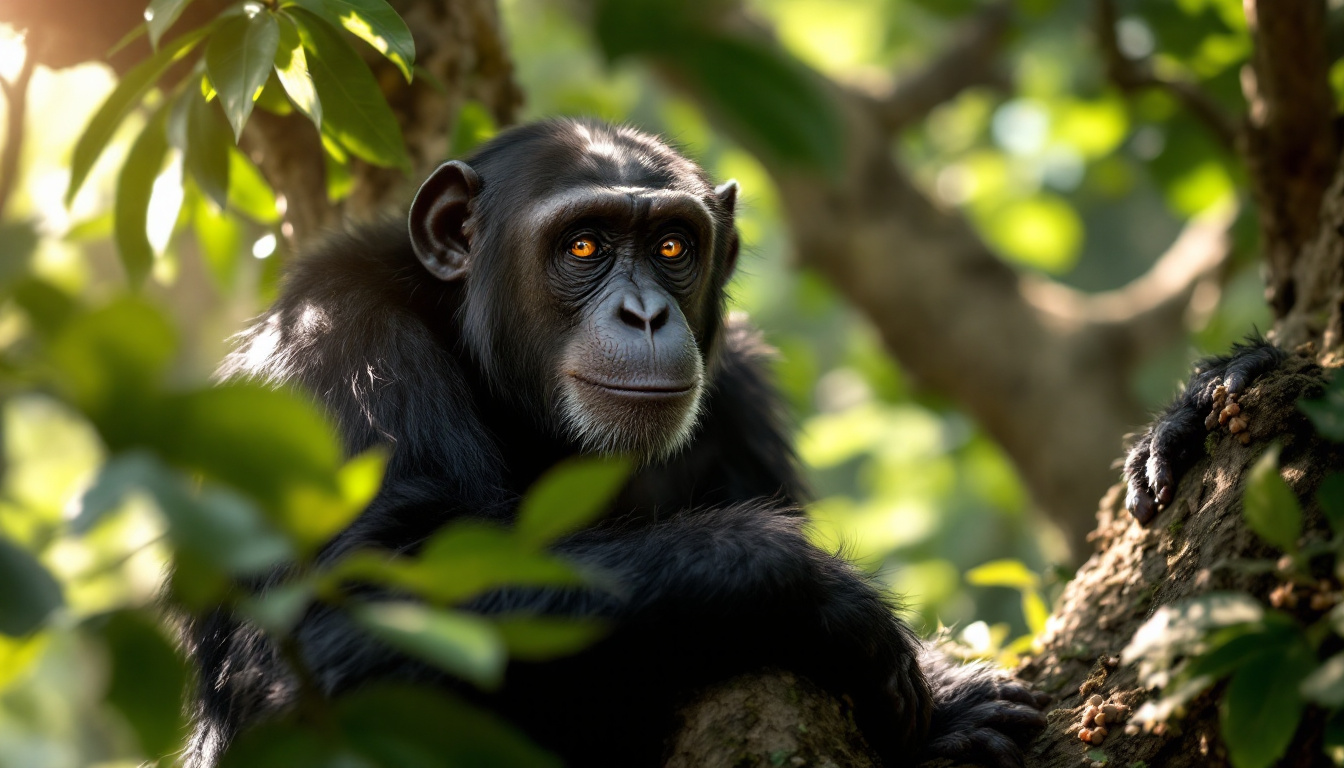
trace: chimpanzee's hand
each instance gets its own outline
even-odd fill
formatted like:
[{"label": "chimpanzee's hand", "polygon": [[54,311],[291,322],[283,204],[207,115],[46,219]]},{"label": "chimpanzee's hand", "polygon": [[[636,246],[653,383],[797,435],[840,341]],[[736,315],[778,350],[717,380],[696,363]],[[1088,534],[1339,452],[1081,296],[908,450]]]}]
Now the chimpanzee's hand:
[{"label": "chimpanzee's hand", "polygon": [[1231,356],[1211,358],[1198,364],[1185,390],[1147,430],[1140,435],[1130,450],[1124,466],[1124,473],[1128,488],[1125,505],[1141,525],[1146,525],[1173,499],[1177,482],[1200,455],[1206,432],[1226,423],[1233,434],[1245,434],[1247,416],[1241,413],[1238,399],[1247,386],[1260,375],[1275,368],[1287,358],[1288,354],[1260,338],[1252,338],[1246,344],[1235,345]]},{"label": "chimpanzee's hand", "polygon": [[934,707],[930,737],[921,759],[946,758],[959,762],[968,762],[992,768],[1020,768],[1024,765],[1022,748],[1047,723],[1043,711],[1050,699],[1048,695],[1036,692],[984,664],[954,665],[933,648],[926,648],[921,655],[921,663],[933,693]]}]

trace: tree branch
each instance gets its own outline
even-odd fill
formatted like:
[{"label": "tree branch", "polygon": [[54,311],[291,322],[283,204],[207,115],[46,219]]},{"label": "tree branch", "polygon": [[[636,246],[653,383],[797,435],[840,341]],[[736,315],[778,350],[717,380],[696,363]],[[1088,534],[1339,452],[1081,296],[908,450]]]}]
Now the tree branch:
[{"label": "tree branch", "polygon": [[951,44],[935,59],[924,68],[893,86],[889,93],[874,98],[873,108],[877,118],[889,133],[895,133],[926,116],[935,107],[952,99],[966,89],[982,85],[998,85],[1007,81],[999,63],[999,55],[1011,25],[1012,7],[1008,2],[997,2],[988,6],[958,30]]},{"label": "tree branch", "polygon": [[1288,3],[1245,0],[1247,19],[1254,45],[1251,66],[1243,70],[1243,90],[1251,107],[1243,148],[1259,210],[1263,243],[1270,270],[1268,296],[1277,317],[1282,317],[1295,305],[1298,291],[1292,270],[1304,245],[1316,236],[1322,199],[1333,178],[1339,147],[1333,128],[1334,100],[1329,81],[1330,60],[1326,44],[1326,3],[1322,0],[1299,0]]},{"label": "tree branch", "polygon": [[0,152],[0,221],[4,220],[9,201],[17,184],[25,129],[28,86],[38,58],[36,51],[40,46],[40,33],[34,30],[27,33],[24,62],[13,82],[0,78],[0,90],[4,95],[6,103],[6,125],[3,148]]},{"label": "tree branch", "polygon": [[1157,89],[1169,93],[1207,127],[1225,149],[1232,150],[1236,147],[1240,130],[1236,121],[1231,117],[1207,94],[1194,83],[1184,80],[1160,77],[1153,70],[1149,62],[1130,59],[1121,49],[1118,38],[1118,18],[1112,0],[1098,0],[1096,6],[1096,36],[1109,79],[1123,92],[1128,94],[1147,89]]}]

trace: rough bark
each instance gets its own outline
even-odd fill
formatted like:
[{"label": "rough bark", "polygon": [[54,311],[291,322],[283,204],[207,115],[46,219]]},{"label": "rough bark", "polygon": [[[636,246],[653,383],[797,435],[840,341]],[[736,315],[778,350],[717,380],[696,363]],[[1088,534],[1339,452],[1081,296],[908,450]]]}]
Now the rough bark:
[{"label": "rough bark", "polygon": [[[1122,507],[1123,487],[1115,486],[1102,501],[1093,542],[1097,550],[1069,584],[1056,607],[1042,641],[1042,651],[1016,673],[1057,698],[1047,731],[1039,738],[1028,762],[1033,768],[1078,767],[1087,749],[1077,736],[1086,697],[1094,693],[1137,708],[1151,693],[1139,686],[1133,666],[1112,664],[1136,631],[1157,607],[1214,590],[1241,590],[1264,599],[1276,583],[1272,574],[1245,568],[1252,559],[1275,559],[1281,554],[1254,536],[1242,522],[1241,499],[1246,471],[1275,440],[1282,444],[1282,474],[1307,508],[1310,539],[1322,536],[1323,524],[1312,499],[1323,477],[1344,467],[1341,446],[1322,440],[1295,404],[1300,397],[1316,395],[1325,382],[1322,370],[1309,358],[1297,357],[1282,371],[1261,381],[1240,399],[1253,441],[1244,446],[1222,427],[1206,445],[1209,453],[1186,476],[1173,503],[1146,528],[1139,527]],[[1124,735],[1121,728],[1112,729],[1102,747],[1112,765],[1128,765],[1141,759],[1151,766],[1213,766],[1227,764],[1218,733],[1217,689],[1196,699],[1185,718],[1165,735]],[[1319,737],[1319,723],[1313,735],[1309,719],[1290,755],[1302,756],[1302,762],[1289,761],[1289,765],[1310,764],[1319,750],[1304,742]],[[1312,615],[1305,603],[1299,608],[1304,619]]]},{"label": "rough bark", "polygon": [[1285,3],[1245,0],[1246,14],[1254,45],[1251,66],[1243,70],[1243,89],[1251,109],[1242,154],[1250,171],[1260,219],[1264,250],[1269,269],[1267,296],[1278,318],[1287,314],[1298,302],[1294,268],[1303,246],[1316,235],[1321,198],[1333,176],[1339,148],[1333,125],[1334,99],[1329,82],[1330,61],[1326,48],[1326,3],[1322,0],[1301,0]]}]

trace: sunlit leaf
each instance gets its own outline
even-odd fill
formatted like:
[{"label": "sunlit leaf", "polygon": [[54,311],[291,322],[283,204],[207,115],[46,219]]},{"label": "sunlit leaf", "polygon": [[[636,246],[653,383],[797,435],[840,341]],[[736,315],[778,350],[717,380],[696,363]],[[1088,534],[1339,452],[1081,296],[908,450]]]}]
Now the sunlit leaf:
[{"label": "sunlit leaf", "polygon": [[182,477],[151,454],[135,451],[119,455],[106,464],[82,500],[82,508],[76,520],[76,527],[87,530],[107,511],[118,506],[129,492],[142,491],[151,495],[169,523],[169,534],[176,546],[188,554],[225,572],[243,575],[258,573],[293,556],[288,542],[267,525],[263,515],[244,498],[216,487],[208,487],[197,491],[189,487]]},{"label": "sunlit leaf", "polygon": [[1050,615],[1050,611],[1040,593],[1034,589],[1023,589],[1021,595],[1022,609],[1027,626],[1033,635],[1038,635],[1044,632]]},{"label": "sunlit leaf", "polygon": [[554,556],[525,547],[507,530],[472,521],[464,521],[446,526],[429,539],[418,558],[392,558],[365,552],[348,556],[335,566],[333,579],[379,584],[404,590],[437,604],[457,604],[492,589],[510,586],[578,586],[585,582],[572,566]]},{"label": "sunlit leaf", "polygon": [[409,160],[399,126],[372,73],[364,62],[332,26],[322,19],[298,7],[290,7],[287,11],[298,25],[307,58],[308,68],[323,106],[323,135],[330,135],[357,156],[372,163],[386,167],[409,168]]},{"label": "sunlit leaf", "polygon": [[163,34],[169,30],[192,0],[152,0],[144,12],[145,21],[152,47],[157,49]]},{"label": "sunlit leaf", "polygon": [[266,82],[275,59],[280,33],[275,16],[264,8],[224,19],[211,36],[205,59],[211,83],[218,91],[225,115],[233,129],[235,138],[239,138],[253,107],[255,98]]},{"label": "sunlit leaf", "polygon": [[322,122],[322,111],[320,102],[308,68],[306,57],[297,27],[291,18],[282,14],[276,16],[279,27],[279,40],[274,65],[275,73],[292,102],[320,129]]},{"label": "sunlit leaf", "polygon": [[613,498],[625,483],[632,469],[631,461],[622,458],[601,457],[568,460],[551,469],[534,484],[521,502],[515,529],[518,536],[525,542],[534,546],[542,546],[589,523],[606,511]]},{"label": "sunlit leaf", "polygon": [[1267,542],[1285,551],[1295,551],[1302,528],[1302,512],[1297,498],[1280,475],[1278,464],[1280,447],[1276,445],[1265,452],[1248,472],[1243,499],[1243,512],[1248,525],[1254,532]]},{"label": "sunlit leaf", "polygon": [[193,89],[187,89],[183,96],[188,102],[186,113],[186,150],[184,156],[184,172],[189,173],[201,191],[221,210],[227,205],[229,189],[230,154],[233,149],[233,143],[228,126],[216,103],[208,102]]},{"label": "sunlit leaf", "polygon": [[1234,768],[1269,768],[1284,754],[1296,730],[1304,704],[1298,687],[1314,666],[1314,657],[1309,647],[1295,646],[1287,652],[1268,652],[1245,664],[1233,675],[1220,709],[1223,738]]},{"label": "sunlit leaf", "polygon": [[123,611],[109,616],[100,632],[110,657],[111,671],[107,699],[129,722],[137,736],[144,754],[151,757],[166,756],[178,746],[184,735],[182,696],[187,680],[186,669],[175,649],[152,618],[135,612]]},{"label": "sunlit leaf", "polygon": [[237,212],[258,223],[265,224],[276,224],[280,218],[275,194],[257,168],[236,149],[230,152],[230,181],[228,202],[230,209]]},{"label": "sunlit leaf", "polygon": [[[268,77],[267,83],[260,91],[256,99],[256,107],[279,116],[286,116],[294,113],[294,106],[284,93],[284,87],[276,73],[272,71]],[[277,16],[277,24],[282,17]],[[277,57],[281,54],[278,48]]]},{"label": "sunlit leaf", "polygon": [[497,631],[489,621],[479,615],[431,608],[418,603],[400,602],[363,603],[350,611],[358,623],[375,636],[405,652],[429,662],[449,673],[487,689],[494,689],[502,680],[506,658],[504,645]]},{"label": "sunlit leaf", "polygon": [[453,131],[449,157],[464,157],[481,144],[493,137],[497,130],[492,118],[483,105],[476,101],[465,101],[459,109],[456,124]]},{"label": "sunlit leaf", "polygon": [[243,229],[238,220],[225,210],[220,210],[207,203],[201,195],[195,194],[193,201],[193,228],[199,248],[210,273],[218,288],[227,293],[234,285],[240,261],[244,253]]},{"label": "sunlit leaf", "polygon": [[71,178],[65,197],[65,203],[68,207],[87,177],[95,162],[122,121],[139,102],[169,66],[187,55],[206,33],[207,29],[200,29],[181,36],[127,73],[97,111],[79,138],[73,151],[71,163]]},{"label": "sunlit leaf", "polygon": [[42,564],[31,554],[16,543],[0,534],[0,584],[5,585],[0,591],[0,634],[16,637],[27,635],[39,627],[51,613],[63,605],[61,587]]},{"label": "sunlit leaf", "polygon": [[295,0],[295,4],[325,19],[334,26],[339,26],[366,42],[396,65],[408,82],[412,81],[415,56],[414,41],[410,31],[398,13],[385,0]]},{"label": "sunlit leaf", "polygon": [[154,261],[154,252],[147,235],[148,213],[154,184],[162,169],[168,148],[165,132],[166,110],[160,109],[150,120],[131,147],[117,180],[114,204],[114,234],[119,254],[129,282],[132,286],[139,286],[148,275]]},{"label": "sunlit leaf", "polygon": [[349,525],[370,502],[379,489],[387,458],[385,451],[373,449],[350,460],[336,474],[337,489],[333,490],[309,484],[301,484],[289,490],[278,521],[298,544],[305,549],[315,550]]},{"label": "sunlit leaf", "polygon": [[1006,559],[989,562],[973,568],[965,574],[966,581],[971,584],[981,586],[999,586],[1020,589],[1036,589],[1041,581],[1038,576],[1019,561]]}]

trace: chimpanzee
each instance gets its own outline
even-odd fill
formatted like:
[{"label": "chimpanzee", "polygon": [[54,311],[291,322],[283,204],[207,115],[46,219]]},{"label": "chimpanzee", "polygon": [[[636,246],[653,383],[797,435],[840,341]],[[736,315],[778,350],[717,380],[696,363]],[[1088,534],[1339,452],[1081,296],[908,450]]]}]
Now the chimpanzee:
[{"label": "chimpanzee", "polygon": [[[806,497],[753,330],[724,318],[724,290],[738,256],[734,181],[714,188],[697,166],[649,134],[588,119],[539,122],[504,132],[467,159],[441,165],[416,193],[406,224],[367,228],[331,240],[293,266],[278,302],[244,333],[221,373],[307,388],[335,419],[351,454],[382,443],[393,449],[382,489],[368,509],[324,550],[327,559],[364,546],[407,552],[445,522],[468,515],[508,524],[520,496],[542,472],[576,453],[623,453],[641,464],[602,522],[557,544],[559,554],[611,576],[618,595],[516,590],[488,594],[468,607],[487,613],[516,611],[601,617],[614,628],[604,640],[571,658],[543,663],[512,663],[494,706],[576,767],[658,765],[679,702],[705,684],[760,667],[793,670],[851,701],[857,723],[888,766],[934,756],[974,759],[996,766],[1021,765],[1019,741],[1043,724],[1042,698],[982,667],[955,667],[923,645],[894,612],[893,600],[852,564],[809,543],[800,507]],[[201,672],[189,764],[212,766],[239,730],[281,712],[293,697],[291,673],[263,633],[224,613],[195,621],[189,642]],[[335,608],[313,608],[294,631],[300,654],[324,691],[334,696],[376,678],[433,678],[428,669],[363,635]]]}]

